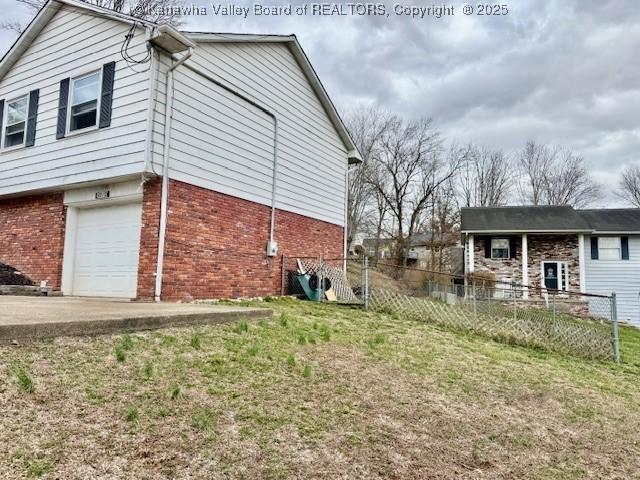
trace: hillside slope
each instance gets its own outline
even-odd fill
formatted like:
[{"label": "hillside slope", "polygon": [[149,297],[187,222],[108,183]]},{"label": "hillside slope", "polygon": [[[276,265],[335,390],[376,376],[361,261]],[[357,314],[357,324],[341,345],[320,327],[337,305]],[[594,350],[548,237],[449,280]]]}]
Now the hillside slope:
[{"label": "hillside slope", "polygon": [[0,369],[0,478],[178,478],[423,479],[638,478],[640,467],[640,333],[623,328],[623,366],[607,364],[499,344],[484,338],[452,332],[434,326],[350,308],[296,301],[269,302],[277,313],[273,321],[189,329],[175,329],[135,335],[62,340],[29,346],[0,348],[0,357],[7,368]]}]

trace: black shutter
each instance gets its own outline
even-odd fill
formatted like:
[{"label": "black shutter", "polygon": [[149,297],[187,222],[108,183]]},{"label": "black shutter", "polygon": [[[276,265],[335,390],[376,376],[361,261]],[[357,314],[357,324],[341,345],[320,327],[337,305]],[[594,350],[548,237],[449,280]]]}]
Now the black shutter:
[{"label": "black shutter", "polygon": [[34,146],[35,142],[36,131],[37,117],[39,98],[39,90],[37,89],[30,92],[26,133],[26,139],[25,146],[27,147]]},{"label": "black shutter", "polygon": [[485,257],[486,258],[491,258],[491,237],[487,236],[485,237],[484,237]]},{"label": "black shutter", "polygon": [[515,259],[517,254],[517,237],[511,237],[509,238],[510,250],[510,257],[511,259]]},{"label": "black shutter", "polygon": [[59,98],[58,114],[57,125],[56,138],[59,139],[64,138],[66,133],[67,113],[68,102],[69,92],[69,85],[71,79],[67,78],[60,81]]},{"label": "black shutter", "polygon": [[[5,101],[4,100],[0,100],[0,138],[2,138],[3,117],[4,109],[4,105]],[[0,146],[1,148],[1,144]]]},{"label": "black shutter", "polygon": [[112,105],[115,69],[115,62],[111,62],[104,65],[103,64],[101,98],[100,107],[99,128],[109,127],[111,122]]},{"label": "black shutter", "polygon": [[598,238],[592,235],[591,240],[591,259],[594,260],[598,260],[599,256],[598,247]]},{"label": "black shutter", "polygon": [[622,238],[621,236],[621,256],[622,260],[629,260],[629,239],[627,236],[623,236]]}]

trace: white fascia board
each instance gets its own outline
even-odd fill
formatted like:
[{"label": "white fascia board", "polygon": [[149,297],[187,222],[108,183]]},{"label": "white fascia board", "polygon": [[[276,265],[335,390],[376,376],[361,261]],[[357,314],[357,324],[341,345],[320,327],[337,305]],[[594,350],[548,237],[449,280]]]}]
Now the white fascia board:
[{"label": "white fascia board", "polygon": [[180,32],[196,43],[236,43],[240,42],[263,43],[287,43],[292,41],[295,37],[291,35],[272,35],[228,33],[196,32],[184,31]]},{"label": "white fascia board", "polygon": [[565,234],[576,233],[574,234],[583,233],[588,234],[593,232],[590,230],[520,230],[515,229],[511,230],[461,230],[461,233],[466,234],[480,234],[485,235],[518,233],[519,234],[525,233],[532,234]]},{"label": "white fascia board", "polygon": [[592,234],[595,235],[640,235],[640,231],[603,231],[595,230],[591,232],[588,232]]}]

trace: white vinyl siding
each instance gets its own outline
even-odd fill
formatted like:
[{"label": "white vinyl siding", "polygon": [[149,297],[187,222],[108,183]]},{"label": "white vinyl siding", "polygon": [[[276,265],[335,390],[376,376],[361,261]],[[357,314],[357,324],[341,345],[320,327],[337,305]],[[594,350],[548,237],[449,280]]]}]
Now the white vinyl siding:
[{"label": "white vinyl siding", "polygon": [[[610,260],[604,261],[591,259],[590,236],[585,236],[585,250],[584,254],[585,262],[586,291],[590,293],[596,293],[608,295],[615,291],[618,302],[618,316],[620,320],[630,321],[636,325],[640,326],[640,274],[640,235],[629,236],[629,260]],[[599,241],[605,238],[620,238],[618,237],[599,237]],[[601,256],[602,250],[598,249]]]},{"label": "white vinyl siding", "polygon": [[[126,176],[142,172],[144,168],[148,94],[148,66],[137,66],[135,71],[126,65],[120,54],[120,48],[129,26],[123,23],[81,13],[75,9],[63,8],[52,19],[20,58],[0,81],[0,98],[10,99],[34,89],[40,89],[35,146],[0,153],[0,195],[11,194],[49,188],[63,187],[74,183]],[[111,126],[56,140],[56,133],[60,80],[98,70],[109,61],[116,61],[115,83]],[[145,56],[145,32],[139,29],[129,51],[134,57]]]},{"label": "white vinyl siding", "polygon": [[[346,149],[306,77],[286,45],[279,43],[262,44],[200,43],[188,63],[203,71],[275,113],[279,123],[278,147],[279,167],[276,205],[280,209],[340,225],[344,225],[345,177],[347,165]],[[171,178],[269,206],[271,199],[273,149],[273,120],[265,113],[181,65],[175,72],[174,112],[171,141]],[[160,171],[162,163],[166,60],[158,76],[158,97],[154,125],[154,171]]]}]

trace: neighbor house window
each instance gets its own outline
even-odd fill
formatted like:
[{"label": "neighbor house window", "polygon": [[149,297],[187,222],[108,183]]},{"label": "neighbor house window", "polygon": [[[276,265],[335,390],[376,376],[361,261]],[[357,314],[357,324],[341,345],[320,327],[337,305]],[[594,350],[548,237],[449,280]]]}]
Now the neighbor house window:
[{"label": "neighbor house window", "polygon": [[621,260],[621,241],[620,237],[598,237],[598,243],[599,259],[604,260]]},{"label": "neighbor house window", "polygon": [[491,259],[506,259],[510,258],[510,249],[509,251],[510,244],[509,239],[499,238],[491,238]]},{"label": "neighbor house window", "polygon": [[4,148],[19,146],[23,146],[25,142],[25,137],[27,117],[28,107],[28,95],[26,95],[17,99],[7,102],[7,109],[4,136]]},{"label": "neighbor house window", "polygon": [[97,126],[98,103],[100,88],[100,71],[96,72],[72,79],[71,88],[71,99],[69,121],[69,132]]}]

